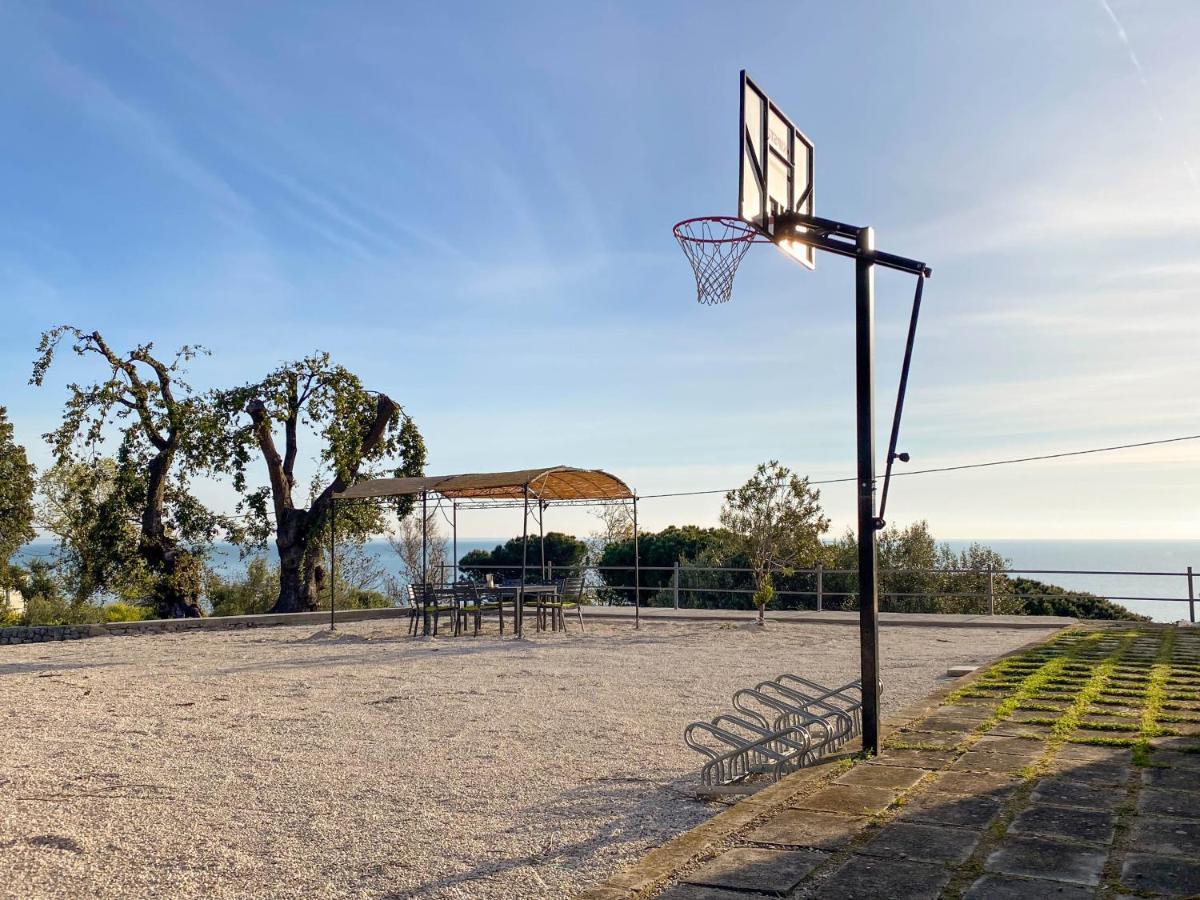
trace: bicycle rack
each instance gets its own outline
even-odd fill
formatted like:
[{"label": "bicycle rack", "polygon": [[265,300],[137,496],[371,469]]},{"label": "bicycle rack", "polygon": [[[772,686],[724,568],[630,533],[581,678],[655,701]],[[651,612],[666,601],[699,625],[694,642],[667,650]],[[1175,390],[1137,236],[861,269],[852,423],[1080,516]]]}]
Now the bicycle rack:
[{"label": "bicycle rack", "polygon": [[708,786],[733,784],[754,775],[765,775],[775,780],[790,772],[814,762],[826,754],[839,748],[861,732],[862,686],[857,680],[833,689],[795,674],[783,674],[774,679],[737,691],[732,697],[733,713],[722,713],[711,720],[690,723],[684,730],[685,744],[708,758],[700,772],[701,783]]}]

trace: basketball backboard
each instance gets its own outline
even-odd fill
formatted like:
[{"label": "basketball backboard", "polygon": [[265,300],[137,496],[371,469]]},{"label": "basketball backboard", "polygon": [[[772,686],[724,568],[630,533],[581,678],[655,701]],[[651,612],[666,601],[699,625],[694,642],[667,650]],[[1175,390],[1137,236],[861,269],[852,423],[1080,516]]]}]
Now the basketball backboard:
[{"label": "basketball backboard", "polygon": [[[742,70],[741,74],[739,202],[738,211],[739,217],[768,233],[773,233],[774,217],[783,211],[813,215],[813,144]],[[797,242],[777,244],[786,253],[810,269],[815,267],[815,248]]]}]

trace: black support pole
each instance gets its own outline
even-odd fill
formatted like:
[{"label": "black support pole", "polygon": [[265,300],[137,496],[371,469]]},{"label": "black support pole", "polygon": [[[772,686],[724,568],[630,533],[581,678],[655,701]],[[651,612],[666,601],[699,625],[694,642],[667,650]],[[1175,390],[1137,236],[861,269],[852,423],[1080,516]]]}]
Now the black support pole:
[{"label": "black support pole", "polygon": [[336,497],[332,497],[330,511],[330,606],[330,631],[335,631],[336,584]]},{"label": "black support pole", "polygon": [[523,492],[523,523],[522,546],[522,565],[520,586],[515,606],[516,614],[515,630],[518,637],[523,637],[523,609],[526,580],[528,537],[529,487],[526,483]]},{"label": "black support pole", "polygon": [[856,282],[856,399],[858,534],[858,591],[860,610],[860,646],[863,707],[862,712],[862,740],[864,752],[873,755],[879,752],[880,707],[879,696],[877,547],[877,525],[875,511],[874,356],[874,241],[873,228],[860,228],[857,235]]},{"label": "black support pole", "polygon": [[634,594],[635,616],[635,630],[640,629],[640,564],[638,518],[638,504],[636,494],[633,499],[633,533],[634,555]]},{"label": "black support pole", "polygon": [[421,548],[421,567],[423,607],[423,635],[430,636],[429,606],[430,594],[427,567],[427,535],[426,531],[428,518],[427,511],[427,492],[422,491]]}]

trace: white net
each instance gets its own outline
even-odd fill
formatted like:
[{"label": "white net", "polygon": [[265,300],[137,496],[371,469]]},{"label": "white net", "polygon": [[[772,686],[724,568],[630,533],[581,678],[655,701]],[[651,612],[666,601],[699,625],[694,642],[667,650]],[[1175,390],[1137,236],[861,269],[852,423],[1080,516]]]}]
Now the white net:
[{"label": "white net", "polygon": [[726,302],[731,299],[733,282],[740,262],[755,241],[765,239],[748,223],[732,217],[708,217],[687,220],[675,226],[674,234],[690,263],[695,274],[698,302],[711,305]]}]

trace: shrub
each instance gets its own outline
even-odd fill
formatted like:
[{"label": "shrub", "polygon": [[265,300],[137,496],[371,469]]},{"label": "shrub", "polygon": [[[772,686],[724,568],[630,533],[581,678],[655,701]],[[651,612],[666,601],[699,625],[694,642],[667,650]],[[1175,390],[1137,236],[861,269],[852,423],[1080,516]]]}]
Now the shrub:
[{"label": "shrub", "polygon": [[104,621],[109,622],[125,622],[140,621],[153,617],[153,611],[146,608],[122,602],[116,602],[103,607]]}]

